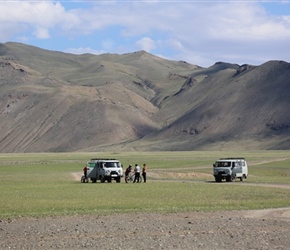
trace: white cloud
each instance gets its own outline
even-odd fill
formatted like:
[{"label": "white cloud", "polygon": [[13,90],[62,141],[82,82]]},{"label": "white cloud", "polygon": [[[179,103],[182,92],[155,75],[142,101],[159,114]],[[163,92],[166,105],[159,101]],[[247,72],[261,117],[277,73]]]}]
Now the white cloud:
[{"label": "white cloud", "polygon": [[40,28],[42,27],[39,28],[38,27],[34,33],[37,38],[41,39],[45,39],[50,38],[50,35],[48,29],[44,28]]},{"label": "white cloud", "polygon": [[[0,23],[4,24],[8,23],[15,28],[10,30],[7,36],[11,36],[14,34],[18,34],[22,32],[29,31],[37,38],[45,39],[50,37],[49,30],[57,26],[61,18],[65,12],[64,8],[62,7],[60,3],[53,3],[48,1],[44,2],[31,2],[21,1],[17,2],[11,1],[5,2],[0,2]],[[0,25],[0,33],[5,32],[5,25]]]},{"label": "white cloud", "polygon": [[[0,25],[0,41],[4,42],[19,37],[30,39],[55,39],[61,37],[65,43],[79,39],[84,34],[83,44],[74,45],[79,49],[67,49],[67,51],[78,53],[92,53],[97,54],[107,52],[132,52],[132,48],[155,52],[176,60],[185,60],[193,63],[207,66],[217,61],[226,61],[233,60],[237,63],[249,63],[267,59],[282,59],[290,61],[290,55],[286,53],[289,49],[290,31],[290,15],[278,16],[270,16],[258,1],[214,1],[210,2],[194,1],[173,2],[169,1],[112,1],[108,2],[92,1],[89,9],[87,3],[86,8],[81,8],[81,2],[78,1],[78,8],[74,8],[64,9],[71,2],[40,1],[22,1],[16,2],[12,1],[2,2],[0,4],[0,22],[6,25]],[[96,34],[94,38],[99,40],[98,48],[93,48],[93,41],[87,46],[90,34]],[[285,8],[289,7],[289,1],[285,3]]]},{"label": "white cloud", "polygon": [[215,21],[210,22],[208,28],[207,28],[205,24],[205,29],[209,32],[205,35],[207,35],[213,39],[221,40],[222,39],[229,39],[233,41],[238,40],[248,41],[257,40],[263,41],[264,40],[275,40],[281,38],[290,38],[290,32],[289,21],[287,24],[287,20],[284,21],[276,17],[268,16],[264,10],[256,4],[250,4],[240,3],[238,4],[232,4],[230,9],[227,5],[219,6],[219,11],[223,13],[223,16],[219,13],[212,16]]},{"label": "white cloud", "polygon": [[155,42],[150,38],[148,37],[143,37],[143,38],[137,41],[136,44],[137,48],[140,50],[144,50],[148,52],[149,52],[156,48]]},{"label": "white cloud", "polygon": [[93,54],[97,55],[105,53],[105,51],[101,50],[96,50],[89,47],[81,47],[77,48],[69,48],[65,50],[66,53],[77,54],[77,55],[89,53],[87,54]]},{"label": "white cloud", "polygon": [[185,49],[182,43],[182,40],[179,40],[175,38],[168,38],[170,39],[166,39],[160,40],[157,42],[158,46],[163,47],[161,46],[169,47],[175,50],[182,51],[186,49],[186,47]]}]

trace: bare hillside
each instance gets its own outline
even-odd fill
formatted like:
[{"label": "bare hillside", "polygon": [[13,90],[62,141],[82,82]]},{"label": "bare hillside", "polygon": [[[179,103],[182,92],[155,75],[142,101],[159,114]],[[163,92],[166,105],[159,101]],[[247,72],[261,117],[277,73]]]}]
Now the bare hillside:
[{"label": "bare hillside", "polygon": [[[258,67],[241,66],[237,69],[227,68],[216,72],[206,79],[200,82],[195,82],[188,90],[183,92],[177,99],[176,103],[182,103],[188,107],[187,111],[163,129],[158,133],[158,138],[164,138],[165,135],[171,139],[174,138],[182,144],[186,141],[193,144],[192,149],[208,148],[212,146],[217,148],[221,147],[220,143],[235,142],[238,147],[245,141],[247,149],[282,149],[289,148],[290,122],[290,115],[289,110],[290,106],[290,64],[285,62],[277,61],[270,61]],[[189,145],[185,143],[186,147]]]},{"label": "bare hillside", "polygon": [[120,55],[113,54],[95,55],[85,54],[80,56],[45,50],[17,43],[0,44],[0,152],[36,152],[90,150],[156,150],[267,149],[290,149],[290,143],[290,64],[282,61],[269,61],[260,66],[240,65],[220,62],[208,68],[203,68],[180,61],[172,61],[163,59],[142,51]]}]

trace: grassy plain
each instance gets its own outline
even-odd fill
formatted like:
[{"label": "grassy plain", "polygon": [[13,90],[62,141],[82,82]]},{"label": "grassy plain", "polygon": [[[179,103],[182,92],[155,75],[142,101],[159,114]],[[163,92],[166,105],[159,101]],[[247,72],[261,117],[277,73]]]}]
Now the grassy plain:
[{"label": "grassy plain", "polygon": [[[271,151],[231,152],[194,151],[190,152],[155,152],[105,153],[49,153],[27,154],[0,154],[0,218],[31,216],[51,216],[58,215],[119,213],[138,212],[174,212],[197,211],[234,210],[290,207],[290,151]],[[87,160],[94,157],[113,158],[120,159],[125,169],[127,165],[137,163],[141,165],[146,162],[148,166],[148,180],[146,184],[126,184],[122,178],[122,183],[92,183],[84,184],[75,176],[81,176],[83,168]],[[231,183],[215,183],[212,174],[212,165],[215,160],[222,157],[239,157],[246,157],[249,167],[249,178],[243,182],[238,181]],[[283,185],[288,188],[277,187]]]}]

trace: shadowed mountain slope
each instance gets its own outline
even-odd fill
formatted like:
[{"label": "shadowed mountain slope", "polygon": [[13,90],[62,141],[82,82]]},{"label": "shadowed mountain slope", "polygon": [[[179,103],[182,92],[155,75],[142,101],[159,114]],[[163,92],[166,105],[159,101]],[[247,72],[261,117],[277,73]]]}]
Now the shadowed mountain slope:
[{"label": "shadowed mountain slope", "polygon": [[18,43],[0,44],[0,152],[53,152],[84,150],[196,150],[263,149],[290,149],[290,64],[282,61],[269,61],[259,66],[241,65],[219,62],[208,68],[203,68],[180,61],[172,61],[160,58],[142,51],[120,55],[114,54],[92,55],[74,55],[46,50]]}]

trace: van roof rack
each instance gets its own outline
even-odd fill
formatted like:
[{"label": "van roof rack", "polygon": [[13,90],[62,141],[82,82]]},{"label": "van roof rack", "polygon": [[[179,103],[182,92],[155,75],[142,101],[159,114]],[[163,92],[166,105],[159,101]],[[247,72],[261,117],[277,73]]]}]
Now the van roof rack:
[{"label": "van roof rack", "polygon": [[93,158],[89,160],[92,160],[90,161],[97,160],[115,160],[117,159],[109,158]]},{"label": "van roof rack", "polygon": [[245,158],[243,157],[230,157],[228,158],[220,158],[220,160],[238,160],[236,159],[241,160],[245,160]]}]

